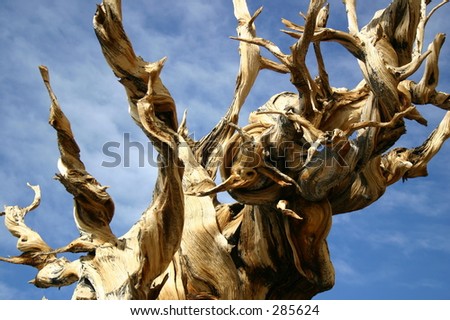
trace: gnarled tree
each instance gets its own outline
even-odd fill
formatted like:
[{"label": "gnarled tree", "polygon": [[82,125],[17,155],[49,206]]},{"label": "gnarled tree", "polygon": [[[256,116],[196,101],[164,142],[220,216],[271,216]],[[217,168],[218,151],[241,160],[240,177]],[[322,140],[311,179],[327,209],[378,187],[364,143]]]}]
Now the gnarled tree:
[{"label": "gnarled tree", "polygon": [[[159,77],[166,59],[150,63],[136,55],[122,25],[121,0],[103,0],[94,17],[94,28],[107,63],[126,90],[131,116],[159,152],[159,170],[152,202],[135,224],[122,237],[114,234],[109,226],[114,214],[114,204],[105,187],[89,174],[80,158],[80,151],[71,129],[51,87],[48,69],[42,66],[40,70],[51,101],[50,123],[56,131],[60,153],[57,178],[74,198],[74,217],[80,236],[62,248],[54,249],[24,223],[25,215],[40,204],[40,188],[34,185],[35,199],[29,207],[7,206],[4,213],[7,229],[18,239],[19,256],[0,259],[7,262],[29,265],[39,269],[33,283],[39,287],[59,287],[77,283],[73,299],[307,299],[334,286],[334,272],[327,245],[327,238],[333,215],[365,208],[381,197],[388,186],[402,179],[426,176],[428,163],[450,135],[450,113],[446,113],[440,124],[422,144],[412,149],[392,147],[405,132],[405,119],[427,124],[414,105],[430,104],[445,110],[450,108],[450,95],[436,90],[439,78],[438,57],[446,36],[439,33],[425,51],[424,46],[424,30],[432,14],[448,1],[429,9],[429,0],[396,0],[384,10],[377,12],[371,21],[361,29],[358,25],[355,0],[344,1],[348,17],[348,32],[327,28],[329,5],[323,0],[311,0],[302,25],[284,19],[285,33],[294,39],[290,53],[283,53],[275,43],[257,36],[255,22],[262,10],[250,13],[245,0],[233,0],[234,13],[238,23],[236,40],[240,42],[240,66],[233,100],[223,118],[208,135],[197,141],[190,138],[185,119],[179,125],[175,101]],[[321,42],[336,41],[353,55],[362,72],[363,79],[354,89],[337,89],[330,84],[321,50]],[[262,69],[288,74],[296,93],[280,92],[250,115],[248,126],[237,127],[240,111]],[[313,50],[317,63],[318,76],[314,79],[305,60],[309,49]],[[226,190],[237,202],[230,204],[220,203],[215,195]],[[82,253],[81,257],[73,262],[59,255],[67,252]],[[408,80],[424,63],[425,69],[419,82]],[[275,57],[271,61],[260,54],[265,48]],[[223,183],[215,184],[217,170],[221,175]]]}]

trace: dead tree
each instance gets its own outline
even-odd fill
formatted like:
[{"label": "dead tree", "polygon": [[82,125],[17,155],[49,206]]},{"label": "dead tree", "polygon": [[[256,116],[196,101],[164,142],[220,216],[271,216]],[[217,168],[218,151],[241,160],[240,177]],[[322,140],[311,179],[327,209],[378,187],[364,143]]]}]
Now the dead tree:
[{"label": "dead tree", "polygon": [[[335,276],[327,245],[332,216],[365,208],[381,197],[388,186],[398,181],[427,175],[427,164],[438,152],[450,133],[450,112],[446,113],[440,124],[422,144],[414,148],[392,148],[405,131],[405,119],[427,124],[415,106],[427,104],[446,110],[450,108],[450,95],[436,90],[439,78],[438,57],[446,36],[438,33],[428,48],[424,49],[424,30],[432,15],[446,0],[431,9],[428,0],[396,0],[384,10],[377,12],[367,25],[359,28],[354,0],[344,0],[348,18],[348,32],[327,28],[329,5],[323,0],[311,0],[302,25],[284,19],[285,33],[293,38],[292,50],[285,54],[273,42],[256,36],[255,22],[263,9],[250,14],[245,0],[233,0],[239,45],[240,63],[233,100],[222,120],[200,141],[189,138],[185,117],[179,125],[175,101],[159,77],[166,59],[149,63],[136,55],[123,28],[121,0],[104,0],[94,15],[94,28],[107,63],[126,90],[130,115],[159,153],[159,170],[152,202],[135,224],[122,236],[114,235],[109,226],[114,214],[114,203],[104,187],[86,170],[68,120],[61,109],[51,87],[47,67],[39,67],[51,101],[50,123],[56,131],[60,155],[57,178],[74,198],[74,217],[80,236],[62,248],[54,249],[24,223],[25,215],[40,204],[40,188],[34,185],[35,199],[29,207],[7,206],[4,212],[6,227],[18,239],[19,256],[0,259],[7,262],[34,266],[38,271],[33,283],[38,287],[59,287],[77,283],[72,299],[307,299],[334,286]],[[338,42],[355,57],[364,77],[354,89],[337,89],[330,84],[321,50],[321,42]],[[237,126],[240,111],[262,69],[288,74],[296,93],[281,92],[252,113],[246,126]],[[316,58],[319,76],[314,78],[305,62],[310,48]],[[231,204],[219,203],[217,193],[226,191],[237,201]],[[420,82],[409,80],[423,63],[425,67]],[[79,259],[71,261],[60,255],[66,252],[83,253]],[[274,55],[273,60],[263,57],[259,52],[265,49]],[[218,170],[223,183],[214,183]]]}]

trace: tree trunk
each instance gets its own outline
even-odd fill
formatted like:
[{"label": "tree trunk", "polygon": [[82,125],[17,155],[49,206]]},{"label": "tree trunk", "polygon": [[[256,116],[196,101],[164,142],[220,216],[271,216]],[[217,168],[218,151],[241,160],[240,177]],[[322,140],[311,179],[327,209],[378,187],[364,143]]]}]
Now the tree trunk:
[{"label": "tree trunk", "polygon": [[[77,283],[72,299],[307,299],[334,286],[334,272],[326,240],[332,224],[332,215],[345,213],[367,207],[381,197],[388,186],[402,179],[426,176],[428,163],[450,135],[450,115],[448,111],[428,139],[416,148],[391,148],[405,132],[404,118],[427,124],[413,104],[430,104],[445,110],[450,110],[450,95],[436,91],[439,77],[438,58],[445,36],[439,33],[427,49],[423,51],[424,29],[432,14],[448,1],[444,1],[426,13],[430,1],[396,0],[361,29],[358,25],[355,0],[344,1],[348,16],[348,33],[326,27],[330,7],[322,0],[310,0],[303,27],[285,19],[286,32],[295,40],[289,53],[284,53],[273,43],[256,35],[255,22],[263,8],[251,15],[244,0],[233,0],[234,13],[238,23],[236,40],[240,41],[240,66],[233,100],[225,115],[209,134],[196,142],[189,137],[185,119],[179,125],[175,102],[160,78],[165,59],[150,63],[137,56],[123,28],[121,0],[103,0],[94,17],[94,28],[107,63],[126,90],[131,117],[147,136],[160,155],[158,176],[152,201],[141,217],[125,235],[115,236],[109,226],[114,214],[114,203],[104,187],[86,171],[69,122],[62,110],[51,87],[48,69],[41,65],[40,70],[51,100],[50,123],[56,131],[60,153],[57,178],[74,198],[74,219],[81,236],[62,248],[54,249],[24,223],[25,215],[40,204],[40,188],[34,185],[35,199],[29,207],[8,206],[3,213],[7,229],[19,240],[17,246],[22,255],[0,260],[35,267],[38,271],[33,283],[38,287],[59,287]],[[342,45],[354,56],[362,71],[363,79],[354,89],[337,89],[330,85],[320,46],[323,41],[333,41]],[[237,126],[240,111],[262,69],[288,74],[296,92],[281,92],[251,114],[247,125],[241,128]],[[318,77],[314,79],[306,63],[306,56],[311,46],[317,61]],[[235,200],[235,204],[220,203],[215,194],[227,191]],[[424,63],[426,68],[419,83],[409,79]],[[67,252],[85,253],[73,262],[58,255]],[[261,57],[260,48],[267,49],[278,61]],[[219,170],[223,182],[217,185],[214,181]]]}]

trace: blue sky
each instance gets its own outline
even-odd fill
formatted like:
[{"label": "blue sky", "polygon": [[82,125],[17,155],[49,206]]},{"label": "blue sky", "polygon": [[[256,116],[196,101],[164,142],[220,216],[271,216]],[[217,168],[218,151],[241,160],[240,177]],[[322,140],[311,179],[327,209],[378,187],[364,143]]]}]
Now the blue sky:
[{"label": "blue sky", "polygon": [[[140,168],[136,148],[132,150],[130,167],[102,168],[102,162],[111,160],[101,150],[110,141],[124,142],[124,132],[129,134],[130,140],[146,144],[146,138],[135,126],[128,115],[125,92],[105,63],[92,28],[92,17],[98,1],[40,0],[2,0],[0,4],[0,107],[1,111],[0,192],[0,205],[28,205],[34,196],[25,183],[40,184],[43,194],[41,207],[27,216],[27,223],[53,247],[61,247],[78,236],[72,217],[72,198],[58,182],[53,180],[58,156],[55,134],[47,122],[49,101],[37,67],[42,64],[49,67],[54,90],[64,111],[70,120],[87,168],[102,184],[112,186],[109,190],[116,204],[116,213],[112,225],[114,232],[120,236],[136,221],[151,199],[156,170],[149,165]],[[319,295],[316,299],[450,299],[450,207],[448,200],[450,148],[447,144],[430,164],[428,177],[411,180],[391,186],[377,203],[361,211],[334,217],[333,229],[328,239],[331,255],[336,271],[336,286],[330,291]],[[236,23],[233,14],[232,1],[123,0],[124,24],[136,52],[149,62],[168,56],[162,77],[177,103],[179,116],[188,108],[188,128],[199,138],[211,129],[224,113],[232,98],[239,60],[237,52],[238,43],[228,38],[235,35]],[[307,10],[307,1],[247,0],[252,12],[262,5],[266,8],[256,22],[259,36],[272,40],[286,52],[292,40],[280,32],[282,17],[301,23],[298,12]],[[69,299],[73,288],[39,290],[26,282],[35,276],[34,268],[0,263],[0,299]],[[323,48],[332,85],[336,87],[353,87],[361,78],[355,59],[337,45],[325,44]],[[287,76],[262,72],[242,112],[241,124],[245,124],[248,113],[261,105],[274,94],[286,90],[294,90]],[[408,134],[397,145],[411,147],[421,144],[444,115],[443,111],[431,106],[420,106],[420,110],[429,121],[429,127],[420,127],[411,122],[407,123]],[[427,31],[427,45],[434,33],[450,31],[449,9],[448,5],[440,10],[429,24]],[[450,46],[446,43],[442,51],[440,90],[450,92]],[[342,1],[331,1],[330,27],[346,30],[345,10]],[[17,255],[16,240],[0,224],[0,256]],[[365,24],[376,10],[383,8],[389,1],[367,1],[359,6],[360,25]]]}]

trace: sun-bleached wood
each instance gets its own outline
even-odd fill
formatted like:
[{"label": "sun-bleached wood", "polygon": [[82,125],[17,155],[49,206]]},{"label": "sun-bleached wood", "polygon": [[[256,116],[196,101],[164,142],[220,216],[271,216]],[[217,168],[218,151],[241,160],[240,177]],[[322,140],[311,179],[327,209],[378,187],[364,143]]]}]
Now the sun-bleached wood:
[{"label": "sun-bleached wood", "polygon": [[[327,19],[333,8],[323,0],[310,0],[302,25],[283,19],[286,34],[294,38],[290,53],[284,53],[275,43],[257,36],[255,24],[263,8],[251,14],[245,0],[232,0],[237,24],[237,36],[231,38],[239,41],[240,64],[233,99],[224,116],[208,135],[197,141],[190,139],[185,116],[179,125],[175,101],[159,77],[166,59],[148,63],[136,55],[122,25],[121,0],[103,0],[93,18],[94,28],[106,61],[127,92],[130,116],[146,135],[161,156],[153,199],[138,221],[122,236],[114,235],[109,225],[115,213],[113,200],[102,185],[86,169],[68,119],[64,114],[52,89],[48,69],[41,65],[40,71],[51,100],[50,124],[56,131],[60,153],[57,178],[74,198],[74,219],[81,236],[60,249],[50,248],[40,235],[25,225],[25,215],[39,206],[41,193],[39,186],[29,186],[35,191],[35,200],[27,207],[7,206],[4,213],[6,227],[17,239],[21,256],[0,259],[6,262],[34,266],[38,271],[32,283],[40,288],[59,287],[77,283],[72,299],[307,299],[334,286],[335,276],[327,245],[327,236],[332,226],[332,216],[365,208],[381,197],[388,186],[402,179],[426,176],[428,163],[438,152],[450,133],[449,111],[426,141],[411,149],[392,146],[405,132],[405,118],[425,125],[427,121],[416,108],[417,104],[429,104],[445,110],[450,110],[450,95],[436,90],[439,78],[438,59],[446,35],[438,34],[427,49],[423,50],[425,28],[431,17],[447,0],[430,9],[430,0],[395,0],[385,9],[377,12],[366,26],[359,28],[355,0],[343,0],[348,19],[348,32],[327,28]],[[338,42],[353,55],[362,72],[362,80],[354,89],[334,88],[330,82],[320,44],[329,41]],[[247,126],[237,126],[240,112],[261,70],[289,74],[295,92],[282,92],[272,97],[249,117]],[[310,52],[316,56],[318,76],[314,78],[305,59]],[[227,191],[235,200],[235,204],[220,203],[215,194]],[[70,261],[62,256],[66,252],[84,253],[78,260]],[[420,82],[410,80],[423,63],[425,68]],[[265,48],[275,57],[272,61],[260,54]],[[214,183],[218,170],[224,182]]]}]

